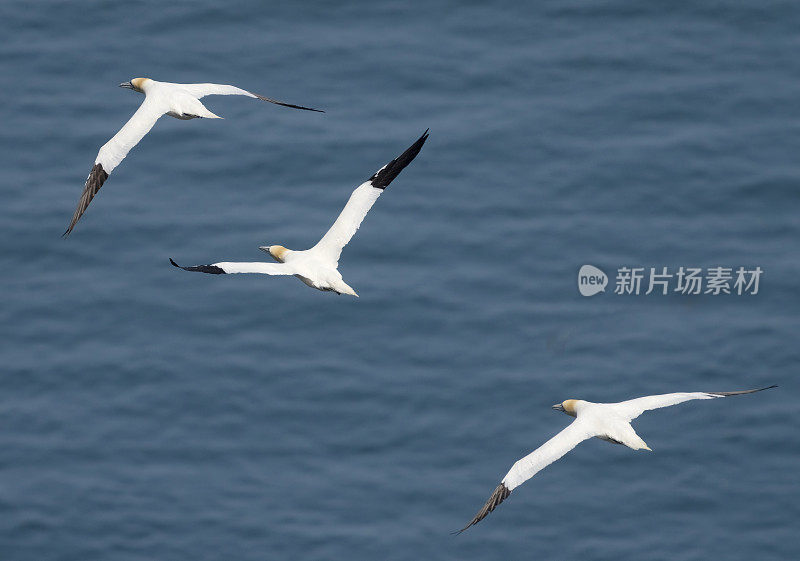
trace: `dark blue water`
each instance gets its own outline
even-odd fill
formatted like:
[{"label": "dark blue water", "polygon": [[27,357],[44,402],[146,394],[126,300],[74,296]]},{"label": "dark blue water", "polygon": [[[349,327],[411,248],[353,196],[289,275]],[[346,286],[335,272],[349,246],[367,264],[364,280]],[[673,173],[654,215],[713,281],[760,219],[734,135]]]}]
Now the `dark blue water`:
[{"label": "dark blue water", "polygon": [[[0,557],[4,560],[260,560],[264,559],[429,560],[493,559],[784,560],[800,556],[798,466],[800,162],[800,10],[794,2],[633,4],[629,2],[334,3],[186,2],[5,2],[0,5],[0,127],[2,298],[0,309]],[[735,399],[691,403],[642,416],[634,425],[654,451],[652,455],[591,440],[520,488],[491,516],[458,538],[448,535],[472,517],[513,462],[570,421],[549,406],[570,396],[608,402],[659,392],[743,389],[775,383],[780,389]],[[328,227],[353,188],[430,127],[431,137],[418,157],[387,190],[343,254],[340,270],[361,299],[312,291],[291,277],[189,275],[170,266],[168,256],[186,264],[263,259],[259,244],[309,248]],[[242,98],[207,98],[207,106],[225,121],[163,119],[112,175],[69,240],[61,239],[98,149],[133,112],[142,98],[115,85],[138,75],[168,81],[230,83],[290,102],[325,108],[325,115],[290,110]],[[764,273],[756,296],[580,296],[575,273],[586,262],[614,275],[618,267],[762,267]]]}]

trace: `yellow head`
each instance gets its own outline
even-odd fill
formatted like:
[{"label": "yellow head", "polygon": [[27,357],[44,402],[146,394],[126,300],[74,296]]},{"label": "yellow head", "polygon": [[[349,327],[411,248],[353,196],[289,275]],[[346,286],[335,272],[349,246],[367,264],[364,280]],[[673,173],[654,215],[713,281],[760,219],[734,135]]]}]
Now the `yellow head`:
[{"label": "yellow head", "polygon": [[258,248],[266,252],[272,256],[277,262],[283,263],[287,254],[290,250],[282,246],[278,245],[273,245],[269,246],[262,246]]},{"label": "yellow head", "polygon": [[572,399],[568,399],[558,404],[553,405],[552,408],[559,411],[563,412],[571,416],[576,417],[577,412],[576,409],[579,400]]},{"label": "yellow head", "polygon": [[122,83],[118,86],[126,88],[131,89],[138,92],[143,93],[147,82],[152,81],[148,78],[143,78],[134,78],[128,82]]}]

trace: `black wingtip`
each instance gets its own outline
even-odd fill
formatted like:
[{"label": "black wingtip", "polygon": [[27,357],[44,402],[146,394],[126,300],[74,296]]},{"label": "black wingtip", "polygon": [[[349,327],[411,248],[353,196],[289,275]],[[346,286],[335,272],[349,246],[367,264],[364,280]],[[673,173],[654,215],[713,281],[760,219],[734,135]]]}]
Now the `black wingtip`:
[{"label": "black wingtip", "polygon": [[102,163],[95,163],[90,172],[86,180],[79,202],[68,227],[62,237],[66,238],[71,232],[87,209],[90,203],[104,183],[107,179],[109,175],[103,168]]},{"label": "black wingtip", "polygon": [[325,113],[325,111],[317,109],[284,102],[258,94],[253,93],[258,99],[275,104],[286,107],[291,108],[302,110]]},{"label": "black wingtip", "polygon": [[314,108],[285,103],[283,102],[275,102],[279,105],[290,108],[315,112],[325,113],[325,111]]},{"label": "black wingtip", "polygon": [[469,528],[482,520],[490,513],[511,494],[511,491],[501,482],[497,487],[481,509],[469,523],[460,530],[452,532],[452,535],[459,535]]},{"label": "black wingtip", "polygon": [[195,272],[200,272],[210,274],[225,274],[225,271],[221,268],[214,265],[206,265],[192,266],[186,267],[178,265],[172,258],[169,258],[171,264],[176,267],[182,269],[186,271]]},{"label": "black wingtip", "polygon": [[326,113],[324,112],[326,111],[313,108],[294,105],[290,104],[282,103],[277,103],[280,105],[291,108],[315,112]]},{"label": "black wingtip", "polygon": [[427,129],[420,138],[398,157],[387,164],[372,176],[369,180],[374,188],[385,189],[399,174],[419,153],[429,135],[429,129]]},{"label": "black wingtip", "polygon": [[707,392],[711,395],[722,397],[727,397],[754,393],[770,389],[777,388],[779,385],[771,385],[766,387],[748,390],[735,391],[729,392]]}]

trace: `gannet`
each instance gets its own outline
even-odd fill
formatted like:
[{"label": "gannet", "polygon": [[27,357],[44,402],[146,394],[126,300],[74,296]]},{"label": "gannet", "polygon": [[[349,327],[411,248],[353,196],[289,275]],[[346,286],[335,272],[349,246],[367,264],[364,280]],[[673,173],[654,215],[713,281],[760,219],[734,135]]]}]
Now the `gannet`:
[{"label": "gannet", "polygon": [[323,291],[331,291],[340,294],[359,296],[350,286],[346,284],[338,270],[338,263],[342,250],[356,232],[367,213],[384,190],[417,155],[428,137],[427,129],[420,138],[398,157],[381,168],[354,190],[344,208],[332,226],[316,245],[307,250],[290,250],[280,245],[259,246],[259,249],[269,254],[277,263],[251,262],[221,262],[205,265],[182,267],[170,258],[171,265],[185,270],[213,274],[255,273],[271,275],[293,275],[310,287]]},{"label": "gannet", "polygon": [[119,87],[127,88],[146,95],[139,108],[123,127],[105,144],[100,148],[95,163],[88,176],[76,210],[64,236],[68,236],[94,197],[113,170],[120,164],[127,154],[151,129],[159,118],[165,114],[178,119],[185,120],[196,118],[222,118],[210,111],[200,102],[200,98],[210,95],[243,95],[291,108],[320,112],[321,110],[286,103],[250,92],[231,85],[213,84],[209,83],[185,84],[161,82],[146,78],[134,78],[128,82],[120,83]]},{"label": "gannet", "polygon": [[582,400],[568,399],[551,407],[576,418],[571,424],[534,451],[516,462],[505,476],[482,508],[468,524],[456,533],[460,533],[483,519],[508,497],[512,491],[544,468],[562,457],[586,439],[594,437],[616,444],[622,444],[634,450],[643,450],[652,451],[645,442],[633,429],[630,422],[646,411],[670,406],[693,400],[712,399],[753,393],[777,387],[773,385],[765,388],[728,392],[707,392],[675,393],[647,396],[616,403],[594,403]]}]

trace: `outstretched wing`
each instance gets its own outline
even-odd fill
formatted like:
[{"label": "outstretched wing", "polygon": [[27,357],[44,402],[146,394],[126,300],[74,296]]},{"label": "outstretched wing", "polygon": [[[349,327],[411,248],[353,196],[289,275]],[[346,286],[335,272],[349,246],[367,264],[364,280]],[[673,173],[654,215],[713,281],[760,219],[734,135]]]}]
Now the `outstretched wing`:
[{"label": "outstretched wing", "polygon": [[295,274],[294,269],[289,265],[282,263],[242,262],[219,262],[214,264],[182,267],[170,258],[171,265],[187,271],[198,272],[213,274],[225,274],[252,273],[272,275],[291,275]]},{"label": "outstretched wing", "polygon": [[728,392],[699,392],[675,393],[646,396],[614,404],[616,411],[629,421],[636,418],[646,411],[676,405],[691,400],[712,399],[753,393],[777,387],[773,385],[771,386],[762,388],[747,390]]},{"label": "outstretched wing", "polygon": [[161,103],[150,98],[146,98],[134,114],[120,130],[104,145],[100,149],[86,182],[73,217],[63,236],[69,235],[97,193],[113,170],[120,164],[127,154],[152,128],[156,122],[166,111],[166,106]]},{"label": "outstretched wing", "polygon": [[319,112],[325,111],[312,108],[291,104],[280,101],[247,91],[231,85],[227,85],[206,83],[201,84],[178,84],[184,89],[196,97],[201,98],[210,95],[241,95],[259,99],[264,101],[283,106],[298,109]]},{"label": "outstretched wing", "polygon": [[466,526],[456,533],[460,533],[479,522],[495,509],[502,501],[510,495],[511,491],[532,477],[547,466],[564,456],[581,442],[599,434],[579,419],[575,419],[570,425],[532,452],[515,463],[481,509]]},{"label": "outstretched wing", "polygon": [[334,262],[338,262],[343,248],[353,237],[368,212],[377,200],[384,190],[417,155],[428,137],[427,129],[420,138],[402,154],[384,166],[366,181],[354,190],[343,210],[333,225],[318,243],[311,250]]}]

